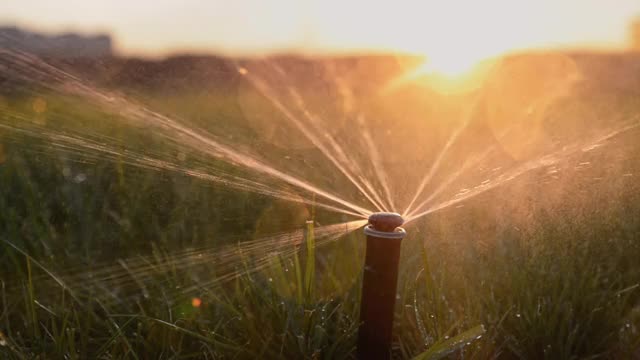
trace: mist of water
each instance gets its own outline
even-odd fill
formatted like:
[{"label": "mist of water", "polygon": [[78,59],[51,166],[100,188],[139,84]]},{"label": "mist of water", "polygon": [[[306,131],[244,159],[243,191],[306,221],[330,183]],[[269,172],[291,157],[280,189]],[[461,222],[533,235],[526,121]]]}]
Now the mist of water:
[{"label": "mist of water", "polygon": [[[299,251],[305,240],[305,230],[300,229],[222,246],[208,246],[152,256],[142,256],[126,259],[121,259],[114,263],[96,264],[65,269],[61,272],[55,273],[42,267],[47,273],[39,279],[51,278],[76,297],[91,295],[92,297],[99,296],[103,303],[128,303],[138,296],[149,296],[148,284],[170,288],[170,284],[175,278],[176,273],[183,277],[189,278],[194,285],[172,289],[167,294],[173,299],[190,296],[200,291],[212,289],[239,277],[257,272],[269,264],[274,256],[286,258]],[[362,227],[367,220],[357,220],[335,224],[320,226],[314,229],[315,247],[320,248]],[[11,246],[26,255],[24,251],[10,243]]]},{"label": "mist of water", "polygon": [[[282,181],[297,188],[313,193],[324,199],[342,206],[356,213],[361,217],[367,217],[372,211],[345,200],[334,194],[320,188],[306,181],[279,170],[259,159],[254,155],[241,152],[231,145],[226,144],[224,140],[194,126],[189,126],[185,122],[160,114],[130,100],[116,94],[106,92],[86,84],[77,78],[37,58],[18,52],[3,50],[0,54],[3,63],[8,63],[16,74],[24,79],[66,95],[78,96],[98,107],[119,115],[126,122],[136,125],[144,124],[152,126],[156,132],[165,136],[176,144],[226,162],[232,165],[250,170],[267,177]],[[263,188],[268,188],[270,184],[262,183],[260,187],[252,187],[246,185],[254,181],[245,181],[245,190],[260,192],[270,195],[276,195],[271,193],[265,193]],[[87,143],[76,134],[74,138],[66,137],[76,146],[81,147]],[[155,167],[159,163],[146,159],[140,159],[140,164]],[[109,149],[105,147],[90,146],[87,150],[98,151]],[[105,154],[111,155],[122,155],[120,151],[112,149]],[[39,131],[46,132],[50,130],[44,128]],[[39,77],[32,76],[35,72]]]},{"label": "mist of water", "polygon": [[[445,209],[508,183],[524,174],[574,157],[583,149],[596,147],[614,137],[638,127],[638,118],[626,119],[620,125],[599,129],[594,136],[584,136],[577,140],[566,140],[507,163],[502,163],[476,183],[468,183],[453,194],[442,196],[446,192],[450,192],[458,182],[484,174],[482,170],[500,151],[504,152],[504,142],[528,141],[521,138],[528,127],[526,109],[546,109],[571,92],[578,77],[570,76],[550,86],[544,85],[544,95],[528,102],[511,126],[495,130],[492,144],[470,149],[463,159],[453,157],[452,152],[463,145],[470,126],[481,106],[484,94],[480,94],[461,111],[460,118],[430,162],[424,173],[417,181],[406,205],[400,204],[397,185],[403,181],[402,176],[388,172],[389,152],[381,151],[383,144],[377,143],[368,126],[366,114],[341,114],[354,119],[354,128],[359,125],[357,140],[336,136],[332,128],[335,120],[314,110],[294,79],[277,64],[268,61],[246,66],[235,65],[244,78],[283,117],[278,121],[284,121],[315,148],[337,170],[336,175],[344,176],[376,211],[401,211],[408,223],[439,210]],[[250,175],[238,175],[214,166],[195,167],[167,158],[166,154],[148,154],[114,145],[114,140],[100,134],[78,133],[35,126],[24,114],[3,110],[2,117],[13,120],[13,124],[0,124],[0,128],[45,140],[50,146],[59,150],[103,160],[112,160],[159,171],[170,171],[242,191],[249,191],[288,201],[318,206],[330,211],[364,219],[372,213],[371,209],[348,200],[342,195],[315,185],[310,177],[295,176],[247,149],[240,150],[230,139],[197,126],[177,117],[168,116],[119,94],[103,90],[34,56],[17,51],[2,49],[0,53],[0,64],[4,71],[33,85],[64,96],[76,97],[101,110],[117,115],[117,120],[132,127],[148,127],[150,132],[167,140],[167,145],[177,149],[185,149],[247,171]],[[331,67],[327,65],[337,93],[354,109],[356,95]],[[112,269],[105,270],[108,276],[143,275],[152,270],[148,265],[125,263],[116,274]],[[280,237],[245,245],[245,250],[265,251],[269,247],[276,249],[284,243]],[[231,266],[238,258],[224,253],[217,254],[216,263]],[[176,255],[177,264],[197,262],[190,253]],[[318,199],[303,198],[305,193],[316,194]],[[450,165],[458,160],[461,165]]]}]

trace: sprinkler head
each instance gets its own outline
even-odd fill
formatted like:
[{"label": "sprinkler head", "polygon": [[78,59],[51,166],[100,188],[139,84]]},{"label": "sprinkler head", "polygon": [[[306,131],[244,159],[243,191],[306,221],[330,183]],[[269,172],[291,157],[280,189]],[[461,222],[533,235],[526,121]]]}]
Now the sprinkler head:
[{"label": "sprinkler head", "polygon": [[397,227],[401,226],[404,222],[404,220],[400,214],[391,212],[379,212],[371,214],[368,219],[369,223],[375,230],[383,232],[394,232]]},{"label": "sprinkler head", "polygon": [[363,229],[366,236],[366,251],[363,277],[360,313],[360,326],[357,346],[358,360],[390,360],[393,335],[393,323],[401,245],[401,241],[407,233],[400,226],[405,222],[400,214],[388,212],[380,212],[369,215],[369,224]]}]

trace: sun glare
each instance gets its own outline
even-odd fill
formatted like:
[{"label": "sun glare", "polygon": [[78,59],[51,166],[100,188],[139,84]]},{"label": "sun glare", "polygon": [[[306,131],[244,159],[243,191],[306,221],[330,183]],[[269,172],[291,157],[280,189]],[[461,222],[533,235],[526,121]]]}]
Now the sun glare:
[{"label": "sun glare", "polygon": [[388,85],[385,91],[393,90],[403,85],[410,83],[421,83],[426,85],[436,91],[444,94],[463,93],[474,89],[480,86],[493,61],[489,55],[485,56],[468,52],[462,52],[443,51],[439,52],[430,52],[429,55],[425,55],[425,60],[423,64],[406,72],[405,74],[394,80]]},{"label": "sun glare", "polygon": [[417,69],[416,70],[416,75],[436,74],[453,79],[463,77],[470,72],[471,72],[480,59],[476,59],[468,56],[452,55],[448,56],[428,56],[424,64]]}]

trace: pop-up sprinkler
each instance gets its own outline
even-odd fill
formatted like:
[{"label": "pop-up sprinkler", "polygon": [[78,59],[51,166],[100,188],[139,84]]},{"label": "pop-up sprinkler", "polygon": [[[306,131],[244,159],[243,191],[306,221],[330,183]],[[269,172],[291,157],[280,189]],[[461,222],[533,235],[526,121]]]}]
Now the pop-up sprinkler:
[{"label": "pop-up sprinkler", "polygon": [[392,332],[396,294],[398,267],[401,243],[406,233],[400,226],[404,223],[404,219],[397,213],[380,212],[372,214],[369,218],[369,223],[364,230],[367,237],[365,265],[363,279],[360,313],[360,326],[358,336],[357,350],[359,359],[389,359],[391,355]]}]

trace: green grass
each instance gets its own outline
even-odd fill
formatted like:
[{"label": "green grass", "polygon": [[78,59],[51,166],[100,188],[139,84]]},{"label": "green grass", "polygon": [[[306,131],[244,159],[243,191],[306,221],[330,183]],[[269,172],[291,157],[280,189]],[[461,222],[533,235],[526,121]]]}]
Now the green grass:
[{"label": "green grass", "polygon": [[[358,318],[359,293],[364,252],[363,235],[358,231],[324,247],[315,247],[314,225],[341,222],[341,217],[309,206],[289,205],[258,195],[242,192],[170,172],[158,172],[130,165],[118,158],[89,158],[55,150],[44,140],[3,130],[0,136],[3,152],[0,167],[0,357],[9,359],[54,358],[81,359],[297,358],[322,359],[354,358]],[[640,191],[623,180],[600,188],[579,203],[579,186],[566,191],[554,205],[532,207],[517,215],[530,192],[518,193],[518,183],[487,194],[459,209],[447,209],[411,226],[403,245],[393,349],[396,358],[533,359],[634,358],[640,346]],[[175,254],[187,248],[217,248],[280,231],[306,228],[306,237],[286,254],[274,254],[255,272],[257,258],[238,256],[232,260],[240,276],[215,286],[202,285],[217,277],[220,270],[215,262],[183,270],[175,260]],[[101,124],[100,134],[108,134],[149,153],[159,150],[163,139],[145,139],[141,132]],[[108,288],[98,279],[66,283],[75,275],[110,268],[122,277]],[[143,278],[118,259],[142,261],[149,269]],[[73,108],[76,119],[106,116]],[[206,161],[189,154],[186,160],[194,165]],[[45,128],[57,130],[61,125],[51,118]],[[16,101],[15,107],[27,112],[26,102]],[[217,163],[216,170],[240,171]],[[159,154],[174,159],[177,155],[168,151]],[[3,125],[15,121],[3,117]],[[83,126],[66,123],[72,129]],[[202,302],[194,307],[194,297]]]}]

